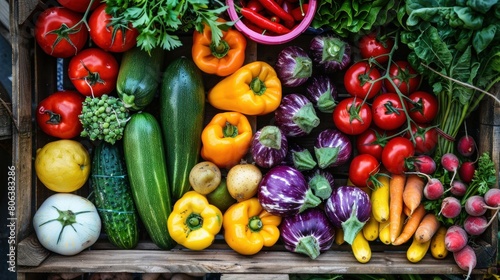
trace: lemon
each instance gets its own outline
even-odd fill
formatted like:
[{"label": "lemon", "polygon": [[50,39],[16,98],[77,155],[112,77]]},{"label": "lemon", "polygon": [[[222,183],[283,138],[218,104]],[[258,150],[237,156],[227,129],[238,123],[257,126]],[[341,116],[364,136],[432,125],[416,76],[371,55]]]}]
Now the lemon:
[{"label": "lemon", "polygon": [[72,192],[82,187],[88,179],[90,172],[90,157],[88,152],[82,144],[73,140],[59,140],[47,143],[44,147],[38,149],[36,153],[35,164],[35,168],[36,174],[39,179],[47,188],[56,192]]}]

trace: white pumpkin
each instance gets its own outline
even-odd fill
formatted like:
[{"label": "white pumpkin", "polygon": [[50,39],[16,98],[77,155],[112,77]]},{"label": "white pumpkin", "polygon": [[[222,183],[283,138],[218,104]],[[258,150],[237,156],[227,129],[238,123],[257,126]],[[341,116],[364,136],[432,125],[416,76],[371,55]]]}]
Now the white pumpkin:
[{"label": "white pumpkin", "polygon": [[86,198],[74,194],[66,193],[57,193],[46,199],[34,215],[33,220],[33,225],[38,239],[42,246],[51,251],[63,255],[74,255],[89,247],[95,243],[100,235],[101,227],[101,221],[97,210],[94,204]]}]

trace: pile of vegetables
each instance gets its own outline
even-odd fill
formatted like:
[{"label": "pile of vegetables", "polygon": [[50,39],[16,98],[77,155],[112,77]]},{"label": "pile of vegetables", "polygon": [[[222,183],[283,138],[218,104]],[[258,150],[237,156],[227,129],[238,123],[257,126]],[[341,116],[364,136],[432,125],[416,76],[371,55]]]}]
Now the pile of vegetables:
[{"label": "pile of vegetables", "polygon": [[[322,1],[313,27],[331,27],[331,32],[300,37],[308,43],[280,46],[275,61],[245,61],[247,38],[224,20],[225,5],[206,1],[108,1],[79,12],[63,7],[50,8],[40,15],[36,27],[37,42],[47,54],[70,60],[69,74],[75,89],[55,93],[37,105],[37,123],[43,132],[56,139],[38,150],[35,163],[37,177],[49,189],[58,193],[46,200],[33,219],[38,238],[44,247],[66,255],[77,254],[97,241],[101,228],[113,245],[127,250],[138,246],[139,220],[153,243],[166,251],[178,245],[191,250],[205,250],[222,232],[227,246],[242,255],[253,255],[280,242],[286,250],[315,259],[336,244],[348,243],[357,262],[368,263],[371,258],[370,242],[378,241],[391,246],[408,245],[407,259],[416,264],[428,255],[441,260],[451,252],[458,266],[471,274],[477,263],[473,245],[495,218],[500,205],[495,165],[489,154],[478,151],[474,138],[462,124],[497,79],[495,17],[496,2],[466,4],[433,2],[430,9],[417,0],[333,3]],[[180,46],[178,31],[192,31],[192,44],[185,56],[169,57],[169,51]],[[96,34],[92,18],[103,12],[111,28]],[[86,246],[59,250],[68,239],[87,238]],[[88,184],[89,199],[70,194]],[[88,220],[89,215],[97,216],[87,230],[75,227]],[[46,18],[72,16],[57,26]],[[250,1],[240,10],[257,8],[261,1]],[[254,127],[255,117],[270,121]],[[84,47],[88,35],[97,46]],[[400,5],[394,26],[391,12]],[[60,199],[77,200],[72,204],[58,204]],[[47,237],[47,229],[58,233],[58,237]],[[375,29],[384,25],[385,33],[377,34]],[[334,12],[323,7],[341,5]],[[286,22],[287,16],[274,10]],[[468,27],[470,32],[456,35]],[[214,83],[205,83],[206,76]]]}]

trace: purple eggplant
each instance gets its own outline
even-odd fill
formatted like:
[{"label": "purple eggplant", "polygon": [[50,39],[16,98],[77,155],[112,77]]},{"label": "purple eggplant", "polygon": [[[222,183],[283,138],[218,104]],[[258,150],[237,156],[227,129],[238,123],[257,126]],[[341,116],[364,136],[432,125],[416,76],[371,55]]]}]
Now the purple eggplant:
[{"label": "purple eggplant", "polygon": [[257,165],[264,168],[270,168],[275,166],[281,163],[285,159],[288,149],[288,142],[286,137],[277,126],[272,125],[268,125],[263,127],[256,132],[253,137],[251,148],[252,157],[256,164]]},{"label": "purple eggplant", "polygon": [[316,259],[320,254],[322,252],[329,250],[333,244],[335,236],[335,229],[322,210],[318,208],[312,208],[314,209],[309,209],[299,214],[283,218],[282,222],[280,225],[280,232],[285,247],[288,251],[307,255],[312,259]]},{"label": "purple eggplant", "polygon": [[266,173],[259,184],[258,191],[258,198],[260,203],[265,210],[272,214],[284,217],[298,214],[309,208],[313,208],[317,206],[321,203],[321,199],[314,195],[311,189],[310,189],[304,176],[301,172],[294,168],[289,166],[281,165],[272,168]]},{"label": "purple eggplant", "polygon": [[330,128],[324,130],[318,134],[315,142],[314,149],[315,154],[318,164],[319,168],[323,169],[331,167],[339,166],[348,162],[352,154],[352,144],[348,136],[335,128]]},{"label": "purple eggplant", "polygon": [[334,187],[335,180],[333,174],[326,170],[317,168],[314,170],[306,173],[306,178],[309,186],[312,190],[314,194],[324,200],[328,198],[331,194]]},{"label": "purple eggplant", "polygon": [[346,69],[351,62],[351,48],[349,44],[333,34],[321,34],[314,36],[309,45],[309,51],[314,64],[328,74],[331,74]]},{"label": "purple eggplant", "polygon": [[320,112],[327,113],[332,113],[337,103],[338,96],[337,89],[329,77],[325,75],[318,75],[311,78],[308,83],[306,90],[306,96],[311,100],[313,104]]},{"label": "purple eggplant", "polygon": [[301,171],[305,171],[312,170],[317,164],[312,155],[310,151],[296,143],[290,142],[288,146],[288,151],[283,164],[291,166]]},{"label": "purple eggplant", "polygon": [[274,67],[277,73],[278,77],[283,85],[289,87],[295,87],[299,86],[303,84],[312,76],[313,64],[312,60],[309,56],[307,52],[302,48],[297,46],[288,46],[282,49],[278,55],[276,63]]},{"label": "purple eggplant", "polygon": [[296,137],[308,135],[314,128],[318,126],[320,122],[312,103],[308,98],[301,94],[294,93],[283,96],[281,103],[275,111],[275,124],[284,132],[286,136],[292,137]]},{"label": "purple eggplant", "polygon": [[341,186],[334,189],[331,196],[326,200],[325,207],[325,213],[334,226],[338,228],[342,228],[344,233],[344,239],[347,243],[352,244],[353,240],[363,227],[370,217],[371,211],[371,203],[368,194],[359,188],[352,186]]}]

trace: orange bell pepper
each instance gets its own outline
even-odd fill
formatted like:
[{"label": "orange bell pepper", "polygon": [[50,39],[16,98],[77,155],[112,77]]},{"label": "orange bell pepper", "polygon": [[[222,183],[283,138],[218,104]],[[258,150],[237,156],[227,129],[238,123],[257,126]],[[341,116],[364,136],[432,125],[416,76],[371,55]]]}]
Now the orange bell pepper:
[{"label": "orange bell pepper", "polygon": [[242,66],[245,60],[246,38],[237,30],[230,28],[226,31],[222,31],[222,36],[218,44],[212,41],[212,32],[209,26],[206,24],[202,33],[195,30],[193,34],[192,56],[193,60],[200,70],[208,74],[214,74],[220,76],[226,76],[232,74]]},{"label": "orange bell pepper", "polygon": [[203,159],[212,162],[221,168],[229,168],[239,163],[248,151],[250,147],[252,139],[252,128],[246,116],[237,112],[224,112],[215,115],[203,130],[201,135],[202,141],[201,155]]}]

